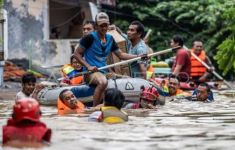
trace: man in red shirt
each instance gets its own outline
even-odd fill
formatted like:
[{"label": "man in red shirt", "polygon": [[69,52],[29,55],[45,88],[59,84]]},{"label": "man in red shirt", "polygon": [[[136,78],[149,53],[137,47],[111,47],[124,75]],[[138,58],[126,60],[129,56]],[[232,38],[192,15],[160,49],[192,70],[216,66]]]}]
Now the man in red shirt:
[{"label": "man in red shirt", "polygon": [[173,74],[179,77],[179,80],[184,81],[189,79],[191,70],[191,65],[190,54],[187,50],[183,48],[184,42],[183,44],[183,40],[180,36],[176,35],[172,38],[171,43],[171,47],[176,47],[180,46],[180,48],[177,48],[176,51],[176,57],[173,66],[172,70]]}]

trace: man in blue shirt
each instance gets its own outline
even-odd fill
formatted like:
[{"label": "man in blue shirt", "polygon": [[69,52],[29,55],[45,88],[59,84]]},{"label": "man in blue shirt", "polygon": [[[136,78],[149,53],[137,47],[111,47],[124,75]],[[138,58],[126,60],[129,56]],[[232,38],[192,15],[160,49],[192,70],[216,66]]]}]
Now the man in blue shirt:
[{"label": "man in blue shirt", "polygon": [[207,83],[203,83],[199,84],[198,88],[195,90],[194,91],[191,98],[192,101],[197,101],[210,102],[214,101],[213,94],[211,90],[211,89]]},{"label": "man in blue shirt", "polygon": [[102,97],[103,94],[106,88],[108,83],[106,77],[102,74],[107,72],[107,70],[102,70],[99,72],[97,72],[100,67],[106,66],[106,63],[108,55],[112,52],[116,55],[119,59],[126,60],[138,57],[138,55],[133,55],[125,53],[124,53],[118,48],[117,43],[116,43],[111,35],[107,34],[108,27],[110,23],[109,18],[107,14],[103,12],[101,12],[97,14],[95,22],[96,22],[96,28],[97,30],[84,37],[81,39],[79,47],[75,50],[75,55],[79,62],[86,67],[87,70],[94,72],[90,74],[86,75],[85,80],[88,84],[92,85],[96,85],[96,87],[93,98],[94,100],[93,102],[93,106],[96,106],[101,103]]},{"label": "man in blue shirt", "polygon": [[[128,43],[129,54],[140,55],[147,54],[148,52],[148,48],[144,41],[142,39],[144,35],[144,28],[143,24],[138,21],[133,21],[130,25],[127,32],[128,39],[129,39],[131,43]],[[139,61],[132,62],[130,65],[131,72],[131,76],[134,77],[140,77],[146,79],[146,73],[147,63],[148,62],[139,60]]]}]

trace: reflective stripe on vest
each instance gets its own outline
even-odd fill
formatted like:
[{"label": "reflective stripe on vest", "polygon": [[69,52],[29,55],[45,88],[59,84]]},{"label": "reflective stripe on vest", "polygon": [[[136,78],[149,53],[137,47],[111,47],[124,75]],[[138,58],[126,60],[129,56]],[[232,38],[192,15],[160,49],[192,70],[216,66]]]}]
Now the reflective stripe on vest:
[{"label": "reflective stripe on vest", "polygon": [[[191,57],[191,75],[192,77],[197,76],[202,76],[206,71],[207,70],[205,66],[202,66],[204,65],[197,60],[197,59],[192,56]],[[201,60],[205,62],[206,58],[206,55],[204,50],[202,50],[199,56],[198,56]],[[191,52],[192,53],[195,51],[192,49]]]},{"label": "reflective stripe on vest", "polygon": [[65,65],[64,65],[62,69],[62,71],[65,77],[66,76],[70,78],[70,81],[71,85],[75,85],[80,84],[83,82],[83,76],[79,76],[75,77],[76,74],[80,72],[76,70],[69,64]]},{"label": "reflective stripe on vest", "polygon": [[9,121],[8,119],[8,124],[4,126],[3,127],[3,144],[7,144],[8,142],[15,141],[34,142],[44,142],[42,141],[50,142],[51,136],[51,129],[48,129],[44,123],[38,122],[32,125],[23,125],[22,123],[20,126],[18,122],[18,126],[11,118]]},{"label": "reflective stripe on vest", "polygon": [[58,98],[57,103],[58,114],[61,115],[69,114],[74,113],[79,113],[83,112],[85,107],[84,104],[79,101],[77,101],[77,105],[76,109],[72,109],[68,107]]},{"label": "reflective stripe on vest", "polygon": [[102,114],[103,118],[103,122],[110,123],[122,123],[126,121],[128,121],[128,115],[124,112],[120,110],[119,111],[116,107],[108,106],[104,106],[106,107],[101,107]]}]

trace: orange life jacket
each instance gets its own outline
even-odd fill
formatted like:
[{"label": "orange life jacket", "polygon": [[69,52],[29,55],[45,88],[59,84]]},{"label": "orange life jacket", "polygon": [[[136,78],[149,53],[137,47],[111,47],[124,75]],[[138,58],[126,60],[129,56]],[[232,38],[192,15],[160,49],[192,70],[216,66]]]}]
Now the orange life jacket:
[{"label": "orange life jacket", "polygon": [[153,76],[154,70],[153,66],[150,64],[147,70],[147,79],[149,79]]},{"label": "orange life jacket", "polygon": [[70,80],[70,84],[73,85],[77,85],[82,83],[83,81],[83,76],[76,76],[78,77],[74,76],[81,71],[79,71],[77,70],[72,67],[71,64],[67,64],[63,66],[61,72],[62,70],[62,72],[64,76],[69,78]]},{"label": "orange life jacket", "polygon": [[191,96],[191,93],[187,92],[182,91],[184,90],[178,89],[177,88],[176,95],[176,96],[180,97],[181,96],[188,97],[186,96]]},{"label": "orange life jacket", "polygon": [[[195,57],[191,56],[191,76],[194,77],[202,76],[206,71],[207,70],[205,66],[203,66],[203,64],[198,61]],[[201,60],[205,62],[206,58],[206,54],[204,50],[202,50],[199,56],[198,56]],[[192,54],[194,51],[194,49],[192,49],[191,52]]]},{"label": "orange life jacket", "polygon": [[62,100],[59,99],[61,98],[58,98],[57,103],[58,114],[61,115],[69,114],[74,113],[79,113],[83,112],[85,107],[84,104],[79,101],[77,101],[77,107],[74,109],[72,109],[65,105]]},{"label": "orange life jacket", "polygon": [[41,122],[36,122],[35,124],[31,125],[28,124],[26,125],[15,122],[13,119],[9,119],[7,125],[3,126],[3,144],[7,144],[9,142],[16,140],[16,141],[33,142],[44,142],[42,141],[50,142],[51,136],[51,129],[47,128],[45,124]]},{"label": "orange life jacket", "polygon": [[[160,87],[161,87],[164,92],[169,93],[168,82],[169,81],[161,78],[155,78],[155,80],[150,80],[152,81],[158,85]],[[175,95],[171,95],[174,96],[190,96],[191,94],[187,92],[182,91],[184,90],[178,89],[177,90]]]}]

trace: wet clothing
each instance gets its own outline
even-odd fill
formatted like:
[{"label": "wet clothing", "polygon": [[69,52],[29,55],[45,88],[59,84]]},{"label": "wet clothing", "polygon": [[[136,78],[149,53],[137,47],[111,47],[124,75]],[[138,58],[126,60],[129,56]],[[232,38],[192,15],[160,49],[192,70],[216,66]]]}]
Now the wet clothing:
[{"label": "wet clothing", "polygon": [[71,90],[75,96],[77,98],[86,97],[93,96],[96,86],[91,86],[93,85],[89,86],[91,85],[84,85],[86,84],[77,86],[71,88]]},{"label": "wet clothing", "polygon": [[[148,48],[144,41],[142,40],[140,40],[139,43],[137,43],[133,48],[130,42],[128,45],[128,49],[129,49],[128,53],[130,54],[137,55],[148,54]],[[139,64],[144,64],[147,68],[147,63],[145,61],[137,60],[139,61],[135,61],[130,64],[131,74],[132,77],[140,77],[141,75]]]},{"label": "wet clothing", "polygon": [[29,96],[28,96],[24,93],[21,91],[17,93],[16,96],[16,101],[24,98],[28,98],[32,96],[31,95]]},{"label": "wet clothing", "polygon": [[173,65],[172,71],[173,73],[175,69],[177,64],[180,65],[182,65],[182,67],[180,71],[179,78],[181,78],[183,81],[185,77],[186,79],[186,75],[190,77],[191,69],[190,53],[186,50],[182,48],[181,48],[177,50],[176,57],[175,61]]},{"label": "wet clothing", "polygon": [[77,70],[73,67],[72,66],[71,64],[67,64],[62,67],[62,72],[65,78],[63,81],[63,82],[68,84],[71,85],[77,85],[82,83],[83,82],[83,78],[82,74],[81,76],[77,76],[75,75],[81,72],[82,72],[83,69],[79,70]]},{"label": "wet clothing", "polygon": [[22,122],[16,122],[12,119],[9,119],[7,123],[7,125],[3,126],[3,144],[7,144],[7,142],[14,141],[34,142],[39,142],[41,143],[45,141],[48,142],[50,142],[51,136],[51,129],[47,128],[45,124],[41,122],[35,122],[31,124],[25,124]]},{"label": "wet clothing", "polygon": [[16,96],[16,100],[22,99],[23,98],[27,98],[31,96],[28,96],[24,93],[21,91],[17,93]]},{"label": "wet clothing", "polygon": [[[84,57],[87,63],[91,66],[95,66],[98,68],[105,66],[106,66],[106,63],[108,55],[112,52],[118,51],[119,49],[116,42],[114,40],[112,36],[108,34],[105,35],[106,43],[102,43],[99,37],[97,32],[95,31],[96,32],[92,32],[88,35],[81,39],[80,43],[80,47],[86,50],[84,52]],[[102,72],[106,72],[109,70],[102,70]]]},{"label": "wet clothing", "polygon": [[177,90],[175,95],[169,95],[169,90],[168,86],[165,85],[164,87],[160,88],[161,87],[156,87],[157,90],[160,95],[163,96],[167,97],[170,96],[182,97],[186,97],[192,94],[189,93],[187,92],[182,91],[184,90],[178,89]]},{"label": "wet clothing", "polygon": [[109,106],[103,106],[105,107],[101,107],[102,115],[102,121],[108,123],[122,123],[128,121],[128,115],[124,112],[120,110],[115,107]]},{"label": "wet clothing", "polygon": [[[204,102],[210,102],[214,101],[213,93],[211,92],[209,92],[207,100]],[[198,95],[198,90],[196,90],[198,89],[194,90],[192,96],[190,100],[194,101],[198,100],[196,98],[197,93]]]},{"label": "wet clothing", "polygon": [[57,103],[58,114],[60,115],[64,115],[74,113],[81,113],[83,112],[85,107],[84,104],[79,101],[77,101],[76,108],[74,109],[72,109],[67,106],[63,103],[63,101],[58,98]]},{"label": "wet clothing", "polygon": [[89,120],[92,121],[96,121],[108,123],[122,123],[128,121],[128,115],[124,112],[120,110],[115,107],[111,106],[103,106],[105,107],[101,107],[101,111],[95,112],[90,115]]},{"label": "wet clothing", "polygon": [[93,82],[95,79],[99,79],[101,76],[105,76],[103,73],[99,72],[95,72],[90,74],[85,75],[85,82],[90,85],[94,85]]},{"label": "wet clothing", "polygon": [[178,89],[177,88],[176,95],[174,96],[181,97],[186,97],[192,94],[190,93],[182,91],[184,90]]},{"label": "wet clothing", "polygon": [[[198,61],[195,57],[191,56],[191,75],[192,77],[196,77],[200,78],[207,70],[207,69],[202,63]],[[202,51],[201,51],[200,55],[197,56],[204,62],[206,62],[206,54],[204,50]],[[191,53],[194,53],[194,49],[193,50],[192,48]]]},{"label": "wet clothing", "polygon": [[125,108],[123,109],[136,109],[141,108],[141,106],[139,102],[135,103],[129,103],[123,107]]}]

